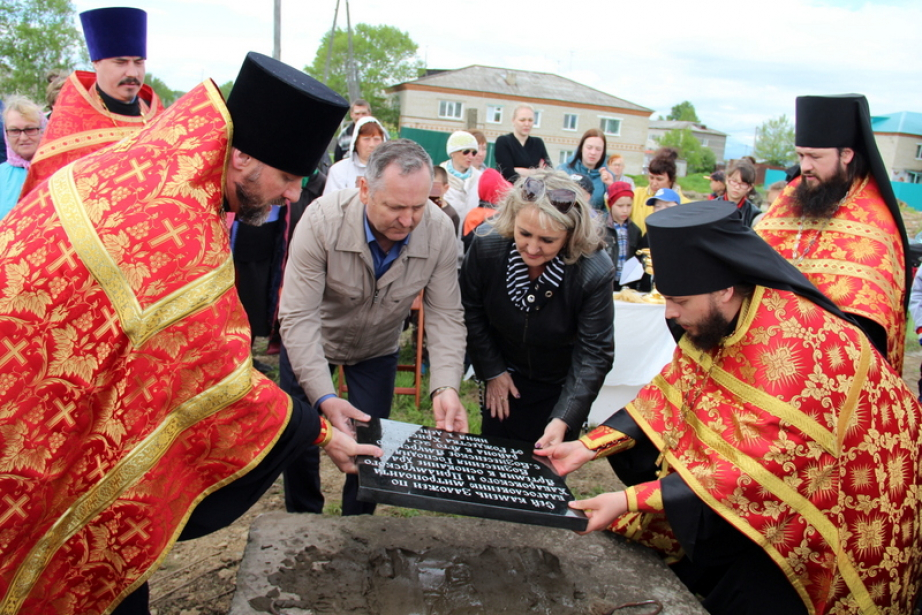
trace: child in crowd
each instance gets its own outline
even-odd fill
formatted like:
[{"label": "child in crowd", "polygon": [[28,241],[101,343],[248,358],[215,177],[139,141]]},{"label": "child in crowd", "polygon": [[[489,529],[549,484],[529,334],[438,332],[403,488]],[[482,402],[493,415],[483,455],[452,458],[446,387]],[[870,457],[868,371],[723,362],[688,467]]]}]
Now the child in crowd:
[{"label": "child in crowd", "polygon": [[657,212],[667,208],[680,204],[681,198],[677,192],[668,188],[659,188],[653,196],[647,199],[646,206],[653,206],[653,212]]},{"label": "child in crowd", "polygon": [[726,184],[726,177],[723,171],[716,171],[708,176],[704,177],[710,181],[711,194],[707,197],[711,200],[721,199],[725,195],[727,187]]},{"label": "child in crowd", "polygon": [[478,186],[479,204],[467,214],[462,227],[462,241],[466,252],[473,239],[473,232],[478,226],[495,213],[500,202],[512,185],[495,169],[487,168],[480,177]]},{"label": "child in crowd", "polygon": [[[620,278],[626,261],[634,256],[642,242],[642,234],[640,228],[630,219],[633,203],[634,193],[630,185],[626,182],[615,182],[607,187],[606,201],[609,211],[605,226],[606,230],[606,245],[616,270],[614,285],[615,290],[621,289]],[[639,281],[626,285],[636,289]]]},{"label": "child in crowd", "polygon": [[786,186],[785,181],[781,180],[775,182],[769,186],[765,201],[766,206],[763,208],[767,210],[782,192]]}]

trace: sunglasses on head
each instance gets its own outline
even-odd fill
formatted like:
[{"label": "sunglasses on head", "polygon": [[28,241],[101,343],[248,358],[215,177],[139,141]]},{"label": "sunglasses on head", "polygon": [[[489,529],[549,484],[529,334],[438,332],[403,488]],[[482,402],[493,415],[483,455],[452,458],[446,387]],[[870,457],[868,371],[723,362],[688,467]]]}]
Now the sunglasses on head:
[{"label": "sunglasses on head", "polygon": [[544,180],[531,177],[526,178],[521,187],[522,197],[529,202],[535,202],[546,195],[551,204],[562,214],[567,214],[576,202],[577,195],[574,190],[564,188],[547,190]]}]

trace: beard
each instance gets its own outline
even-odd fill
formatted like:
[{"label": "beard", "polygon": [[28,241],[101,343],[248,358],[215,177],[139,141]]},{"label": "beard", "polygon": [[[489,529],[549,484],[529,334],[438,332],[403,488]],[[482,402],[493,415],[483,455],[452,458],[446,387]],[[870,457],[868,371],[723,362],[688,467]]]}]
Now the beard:
[{"label": "beard", "polygon": [[801,207],[802,215],[810,219],[819,219],[830,218],[837,209],[840,202],[847,194],[850,184],[843,166],[839,165],[834,175],[826,180],[821,180],[816,186],[812,187],[803,178],[795,191],[795,196]]},{"label": "beard", "polygon": [[720,342],[730,331],[730,321],[718,310],[716,306],[713,306],[708,314],[701,322],[696,325],[697,332],[693,334],[687,331],[686,332],[692,344],[697,348],[706,352],[716,347]]},{"label": "beard", "polygon": [[242,223],[254,226],[260,226],[265,222],[271,211],[271,206],[284,204],[284,198],[274,199],[268,202],[249,186],[256,183],[260,177],[261,169],[257,169],[242,181],[236,183],[235,190],[239,205],[235,218]]}]

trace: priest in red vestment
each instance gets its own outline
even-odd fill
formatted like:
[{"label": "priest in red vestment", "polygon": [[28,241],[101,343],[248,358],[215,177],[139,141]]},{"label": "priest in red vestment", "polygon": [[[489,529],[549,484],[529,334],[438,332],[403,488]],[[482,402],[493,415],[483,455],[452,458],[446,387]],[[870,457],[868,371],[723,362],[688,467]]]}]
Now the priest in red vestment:
[{"label": "priest in red vestment", "polygon": [[627,489],[570,504],[590,516],[589,530],[609,529],[660,551],[691,590],[702,596],[708,613],[729,615],[858,613],[909,614],[918,591],[922,560],[919,493],[922,486],[922,408],[897,374],[856,325],[748,227],[734,205],[707,202],[684,205],[653,214],[646,220],[656,284],[666,299],[666,314],[685,329],[671,363],[624,408],[579,441],[536,452],[549,458],[563,474],[598,456],[608,456]]},{"label": "priest in red vestment", "polygon": [[845,312],[853,316],[898,373],[902,370],[909,289],[912,277],[911,265],[907,259],[907,237],[901,214],[872,130],[868,102],[864,96],[851,94],[838,96],[805,96],[797,98],[795,141],[800,173],[784,190],[756,227],[759,234]]},{"label": "priest in red vestment", "polygon": [[360,446],[307,405],[292,399],[251,366],[249,325],[235,288],[226,216],[258,225],[274,201],[299,199],[302,178],[316,167],[348,106],[344,99],[303,73],[261,54],[250,53],[226,103],[212,80],[197,86],[149,125],[115,144],[71,163],[37,186],[0,224],[0,587],[0,613],[45,614],[147,613],[146,581],[177,539],[194,538],[229,524],[265,492],[293,455],[309,444],[320,444],[343,470],[353,470],[352,454],[381,454],[377,447]]},{"label": "priest in red vestment", "polygon": [[27,195],[37,184],[71,162],[120,140],[149,124],[162,110],[161,102],[151,87],[144,84],[147,34],[147,13],[141,9],[125,7],[93,9],[80,14],[85,37],[95,72],[75,71],[68,77],[56,101],[53,112],[22,189],[21,196]]}]

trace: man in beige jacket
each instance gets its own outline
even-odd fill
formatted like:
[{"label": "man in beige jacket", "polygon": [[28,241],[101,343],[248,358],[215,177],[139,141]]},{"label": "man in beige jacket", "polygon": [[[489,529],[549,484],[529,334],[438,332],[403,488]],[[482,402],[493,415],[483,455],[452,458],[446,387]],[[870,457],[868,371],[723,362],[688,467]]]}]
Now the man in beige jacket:
[{"label": "man in beige jacket", "polygon": [[[399,335],[414,299],[423,289],[430,365],[430,388],[437,427],[451,431],[467,431],[467,414],[458,396],[466,337],[457,276],[457,247],[452,222],[428,199],[433,175],[431,159],[419,145],[403,138],[380,145],[369,159],[360,187],[323,196],[308,208],[293,235],[279,310],[283,345],[280,361],[280,384],[285,391],[315,404],[335,426],[348,428],[348,419],[366,414],[386,418],[390,413],[396,372]],[[285,471],[286,508],[291,512],[322,512],[323,498],[320,488],[318,451],[311,447]],[[357,481],[354,475],[345,481],[342,514],[373,514],[375,505],[356,501]],[[332,365],[343,365],[349,392],[349,401],[337,397],[331,375]]]}]

